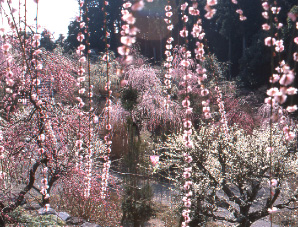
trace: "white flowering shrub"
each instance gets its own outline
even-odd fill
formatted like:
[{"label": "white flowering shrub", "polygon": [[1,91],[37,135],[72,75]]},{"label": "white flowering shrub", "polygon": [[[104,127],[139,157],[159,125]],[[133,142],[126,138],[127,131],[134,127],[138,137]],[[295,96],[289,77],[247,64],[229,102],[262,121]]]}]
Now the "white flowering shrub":
[{"label": "white flowering shrub", "polygon": [[[216,220],[223,220],[228,222],[241,224],[241,226],[249,226],[254,222],[268,215],[272,212],[285,208],[293,208],[293,202],[298,200],[298,191],[292,189],[289,185],[289,177],[297,175],[298,165],[295,141],[289,142],[285,141],[283,132],[278,124],[272,124],[272,131],[269,127],[256,129],[250,134],[236,126],[230,128],[228,136],[219,126],[202,125],[199,130],[193,133],[193,148],[189,151],[192,156],[192,176],[188,180],[183,169],[183,156],[186,150],[183,144],[183,139],[181,135],[169,137],[163,148],[164,152],[161,155],[160,169],[174,169],[176,174],[173,179],[178,185],[182,185],[181,191],[185,190],[186,184],[192,185],[193,193],[191,204],[183,197],[184,207],[189,207],[193,212],[192,214],[193,218],[189,225],[194,226],[202,222],[202,217],[210,217]],[[270,139],[272,142],[272,149],[269,146]],[[273,205],[274,210],[270,209]]]}]

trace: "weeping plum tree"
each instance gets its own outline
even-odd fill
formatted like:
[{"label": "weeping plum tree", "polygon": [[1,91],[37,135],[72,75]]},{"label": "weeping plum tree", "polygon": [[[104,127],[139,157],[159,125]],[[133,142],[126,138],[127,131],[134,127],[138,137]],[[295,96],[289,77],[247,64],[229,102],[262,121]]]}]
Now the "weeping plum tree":
[{"label": "weeping plum tree", "polygon": [[[157,70],[153,69],[144,59],[135,56],[133,60],[137,63],[127,67],[125,74],[122,79],[121,84],[125,86],[122,88],[120,97],[121,105],[117,112],[118,115],[122,115],[126,119],[125,124],[127,129],[128,151],[124,156],[123,171],[128,174],[125,178],[125,194],[122,207],[123,213],[121,224],[127,223],[129,220],[136,227],[141,225],[147,219],[151,216],[153,211],[150,205],[150,200],[152,195],[148,181],[142,183],[141,179],[148,174],[139,167],[146,164],[144,150],[148,147],[142,138],[142,132],[148,131],[153,135],[157,127],[162,127],[167,122],[175,125],[179,125],[179,117],[180,109],[178,104],[171,101],[168,108],[165,107],[166,97],[163,90],[162,80],[159,78]],[[117,109],[113,107],[115,111]]]},{"label": "weeping plum tree", "polygon": [[6,35],[1,39],[2,47],[0,55],[2,60],[1,69],[1,124],[0,171],[1,191],[0,206],[1,210],[0,225],[4,226],[9,217],[9,213],[19,206],[23,201],[26,194],[32,189],[38,191],[42,198],[42,205],[49,205],[50,192],[56,181],[62,176],[69,173],[75,168],[79,157],[74,155],[76,150],[75,142],[80,132],[82,137],[87,131],[87,119],[85,115],[75,104],[75,76],[77,67],[75,63],[58,52],[50,52],[37,48],[41,36],[34,34],[24,43],[21,36],[17,37]]}]

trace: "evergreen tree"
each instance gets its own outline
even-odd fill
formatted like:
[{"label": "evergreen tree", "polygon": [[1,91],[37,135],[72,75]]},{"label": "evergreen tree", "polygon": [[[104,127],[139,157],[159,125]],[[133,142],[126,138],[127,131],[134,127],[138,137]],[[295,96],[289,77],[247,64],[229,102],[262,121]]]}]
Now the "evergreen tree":
[{"label": "evergreen tree", "polygon": [[51,33],[47,30],[46,29],[41,33],[40,46],[45,48],[48,51],[53,51],[55,49],[56,45],[51,36]]},{"label": "evergreen tree", "polygon": [[[110,35],[108,41],[110,45],[110,50],[115,51],[120,44],[120,36],[118,36],[116,32],[120,30],[121,18],[121,11],[122,1],[110,1],[108,6],[104,6],[104,0],[88,0],[84,2],[86,2],[88,11],[87,16],[89,18],[88,25],[88,31],[90,35],[89,41],[91,49],[98,51],[103,51],[105,48],[105,42],[103,42],[106,35],[104,27],[104,22],[106,19],[107,26],[107,30]],[[68,51],[77,47],[79,43],[77,40],[77,35],[80,30],[79,23],[76,21],[72,21],[68,27],[68,36],[66,40],[67,45],[66,50]],[[86,17],[86,8],[84,5],[82,9],[84,17]],[[104,12],[104,8],[107,14],[105,18]]]}]

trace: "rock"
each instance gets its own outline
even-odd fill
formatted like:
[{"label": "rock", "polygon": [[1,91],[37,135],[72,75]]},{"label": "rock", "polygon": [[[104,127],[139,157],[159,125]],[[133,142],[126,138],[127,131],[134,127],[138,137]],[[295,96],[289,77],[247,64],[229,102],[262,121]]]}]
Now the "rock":
[{"label": "rock", "polygon": [[66,221],[70,218],[72,217],[66,212],[59,212],[58,211],[57,216],[63,220],[64,221]]},{"label": "rock", "polygon": [[82,225],[80,226],[83,227],[102,227],[98,225],[93,223],[86,222]]},{"label": "rock", "polygon": [[38,210],[42,207],[37,203],[28,203],[23,207],[27,210]]},{"label": "rock", "polygon": [[154,227],[156,226],[161,227],[165,227],[165,223],[159,219],[153,218],[151,219],[145,223],[144,222],[144,227]]},{"label": "rock", "polygon": [[[267,226],[271,226],[271,224],[268,217],[261,219],[255,222],[250,226],[254,227]],[[272,227],[279,227],[279,225],[273,224],[272,223]]]},{"label": "rock", "polygon": [[41,208],[38,210],[38,214],[41,215],[49,215],[50,214],[57,215],[56,211],[52,208],[49,208],[47,212],[46,209],[47,208]]},{"label": "rock", "polygon": [[82,223],[86,222],[84,219],[76,217],[71,217],[67,219],[66,224],[79,225],[84,224]]},{"label": "rock", "polygon": [[[33,215],[33,218],[28,220],[28,221],[25,226],[39,226],[39,227],[44,226],[56,226],[54,227],[61,226],[66,226],[66,223],[57,216],[52,214],[50,215],[41,215],[34,217]],[[28,222],[28,225],[27,224]]]}]

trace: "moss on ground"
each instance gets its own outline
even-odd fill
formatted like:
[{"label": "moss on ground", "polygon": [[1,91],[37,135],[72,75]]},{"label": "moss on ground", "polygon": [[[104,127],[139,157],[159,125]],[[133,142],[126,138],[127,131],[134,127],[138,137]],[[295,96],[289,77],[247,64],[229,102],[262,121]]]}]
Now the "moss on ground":
[{"label": "moss on ground", "polygon": [[28,211],[26,211],[23,207],[19,207],[14,211],[9,214],[9,215],[12,219],[14,223],[7,226],[16,226],[17,222],[19,226],[30,227],[39,227],[41,226],[46,227],[65,226],[67,226],[65,222],[55,215],[39,215],[36,213],[32,213]]}]

